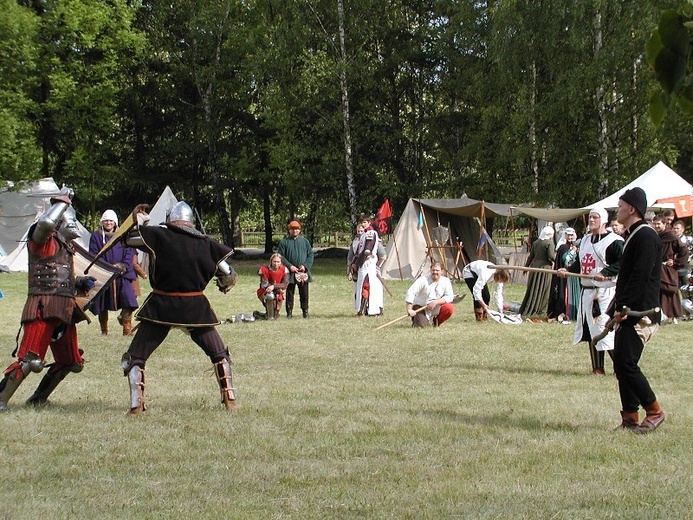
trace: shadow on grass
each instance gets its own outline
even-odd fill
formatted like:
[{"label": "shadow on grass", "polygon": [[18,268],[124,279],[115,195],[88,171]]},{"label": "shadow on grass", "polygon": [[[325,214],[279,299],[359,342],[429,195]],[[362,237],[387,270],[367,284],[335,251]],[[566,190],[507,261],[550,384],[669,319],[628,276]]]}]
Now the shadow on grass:
[{"label": "shadow on grass", "polygon": [[511,430],[522,430],[532,432],[546,431],[567,432],[577,432],[583,428],[567,422],[556,422],[546,421],[539,417],[508,413],[493,413],[463,412],[441,409],[439,410],[428,410],[412,412],[413,415],[421,415],[439,420],[462,423],[466,425],[488,427],[496,427]]}]

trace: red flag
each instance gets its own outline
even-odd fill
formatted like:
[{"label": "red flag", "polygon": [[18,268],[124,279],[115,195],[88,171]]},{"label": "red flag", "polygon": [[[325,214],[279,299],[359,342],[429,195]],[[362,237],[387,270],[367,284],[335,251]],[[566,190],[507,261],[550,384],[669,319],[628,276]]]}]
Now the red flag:
[{"label": "red flag", "polygon": [[681,218],[686,217],[693,216],[693,211],[692,196],[680,196],[678,197],[671,197],[659,199],[655,202],[656,204],[667,203],[674,203],[675,206],[674,209],[677,218]]},{"label": "red flag", "polygon": [[386,198],[384,202],[378,210],[372,223],[372,227],[381,235],[392,234],[392,215],[389,200]]}]

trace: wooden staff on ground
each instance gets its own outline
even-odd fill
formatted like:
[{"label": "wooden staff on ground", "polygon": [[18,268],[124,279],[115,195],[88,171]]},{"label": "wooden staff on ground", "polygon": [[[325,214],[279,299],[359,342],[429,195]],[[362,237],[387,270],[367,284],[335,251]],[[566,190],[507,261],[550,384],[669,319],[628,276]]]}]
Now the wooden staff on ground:
[{"label": "wooden staff on ground", "polygon": [[[408,313],[377,327],[372,330],[376,331],[387,327],[395,323],[411,316]],[[464,299],[466,295],[455,295],[452,304],[456,303]],[[427,309],[425,305],[415,310],[415,315]]]}]

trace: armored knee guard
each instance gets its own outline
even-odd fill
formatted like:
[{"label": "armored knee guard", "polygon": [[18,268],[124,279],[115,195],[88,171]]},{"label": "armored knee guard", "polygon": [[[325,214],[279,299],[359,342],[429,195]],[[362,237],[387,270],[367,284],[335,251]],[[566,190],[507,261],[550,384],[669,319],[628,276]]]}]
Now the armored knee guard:
[{"label": "armored knee guard", "polygon": [[221,400],[227,410],[234,410],[239,407],[236,403],[235,390],[233,387],[231,366],[229,360],[223,358],[222,360],[214,364],[215,373],[221,393]]},{"label": "armored knee guard", "polygon": [[129,413],[133,415],[143,413],[146,409],[144,395],[145,381],[144,368],[134,364],[133,366],[131,356],[126,352],[121,359],[121,365],[125,375],[128,379],[130,394],[130,406]]},{"label": "armored knee guard", "polygon": [[13,363],[5,372],[5,376],[0,383],[0,411],[7,411],[9,400],[26,377],[31,372],[40,372],[44,367],[43,361],[34,353],[28,352],[22,361]]},{"label": "armored knee guard", "polygon": [[26,402],[27,404],[38,405],[44,404],[50,395],[64,378],[71,372],[78,373],[82,371],[83,367],[83,363],[75,363],[71,365],[62,367],[52,366],[48,371],[39,384],[34,393]]}]

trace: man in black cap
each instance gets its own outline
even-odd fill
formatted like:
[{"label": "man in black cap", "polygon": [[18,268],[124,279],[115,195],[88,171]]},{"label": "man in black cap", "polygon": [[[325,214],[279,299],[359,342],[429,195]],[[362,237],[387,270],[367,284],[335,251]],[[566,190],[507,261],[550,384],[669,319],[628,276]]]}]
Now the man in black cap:
[{"label": "man in black cap", "polygon": [[[618,203],[617,220],[625,226],[625,244],[611,313],[618,323],[613,354],[614,369],[617,377],[622,408],[622,422],[620,427],[638,433],[647,433],[656,429],[665,420],[665,414],[660,407],[647,379],[641,371],[638,364],[645,345],[658,329],[661,318],[660,312],[641,318],[629,316],[622,313],[624,307],[637,311],[644,311],[658,307],[661,272],[662,246],[660,238],[644,219],[647,206],[646,196],[642,188],[628,189],[620,198]],[[640,424],[638,412],[640,405],[646,410],[646,416]]]}]

